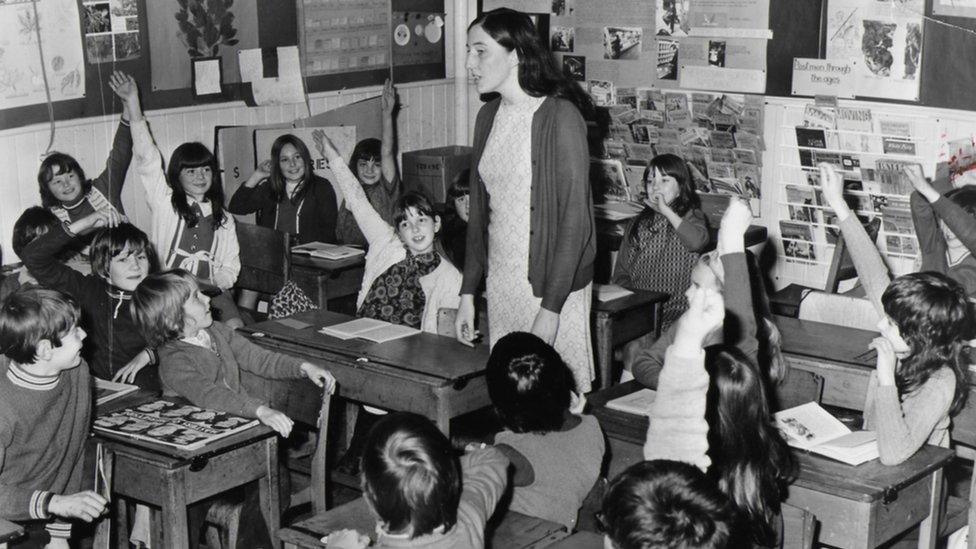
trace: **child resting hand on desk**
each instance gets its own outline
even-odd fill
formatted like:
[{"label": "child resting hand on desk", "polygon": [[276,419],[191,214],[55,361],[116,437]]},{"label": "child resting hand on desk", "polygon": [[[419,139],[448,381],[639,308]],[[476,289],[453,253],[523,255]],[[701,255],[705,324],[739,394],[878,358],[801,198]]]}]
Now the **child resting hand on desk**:
[{"label": "child resting hand on desk", "polygon": [[165,395],[177,395],[186,398],[194,405],[251,418],[255,418],[287,438],[294,423],[288,416],[272,407],[276,392],[266,380],[292,379],[306,377],[330,393],[334,391],[336,381],[328,371],[316,365],[259,347],[223,323],[213,321],[210,309],[210,298],[201,292],[195,277],[186,271],[177,269],[148,276],[138,287],[132,297],[137,322],[146,339],[156,345],[159,358],[159,373]]},{"label": "child resting hand on desk", "polygon": [[864,428],[877,431],[880,461],[887,465],[897,465],[912,456],[926,443],[948,448],[950,416],[962,409],[968,385],[963,345],[972,336],[974,321],[964,287],[947,276],[934,272],[911,273],[891,280],[879,251],[844,199],[842,179],[831,165],[820,164],[822,195],[836,213],[839,225],[862,285],[880,317],[877,327],[882,335],[870,345],[878,351],[878,368],[870,377],[864,409]]}]

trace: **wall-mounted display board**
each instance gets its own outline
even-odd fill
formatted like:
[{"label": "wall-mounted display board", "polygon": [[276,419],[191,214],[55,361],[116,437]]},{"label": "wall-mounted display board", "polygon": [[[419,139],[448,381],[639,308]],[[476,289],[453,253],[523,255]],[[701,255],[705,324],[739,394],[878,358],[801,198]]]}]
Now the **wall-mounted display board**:
[{"label": "wall-mounted display board", "polygon": [[[50,115],[42,78],[47,74],[54,120],[99,116],[121,112],[121,104],[107,86],[112,70],[128,72],[139,82],[144,109],[148,110],[241,100],[251,96],[250,86],[242,85],[239,52],[258,48],[269,53],[262,62],[263,78],[278,77],[275,56],[278,47],[301,46],[305,92],[309,93],[382,84],[389,75],[391,62],[396,83],[444,77],[444,0],[92,0],[14,0],[0,3],[0,50],[0,130],[48,121]],[[410,37],[402,53],[393,46],[393,15],[409,19]],[[217,78],[213,67],[219,67],[219,84],[208,80],[209,93],[219,87],[220,93],[195,94],[193,87],[203,68],[209,69],[208,79]],[[37,44],[37,19],[41,20],[41,45],[44,51],[43,71]],[[198,64],[194,75],[194,57],[219,60],[206,66]],[[39,12],[55,11],[55,16],[34,17],[35,4]]]}]

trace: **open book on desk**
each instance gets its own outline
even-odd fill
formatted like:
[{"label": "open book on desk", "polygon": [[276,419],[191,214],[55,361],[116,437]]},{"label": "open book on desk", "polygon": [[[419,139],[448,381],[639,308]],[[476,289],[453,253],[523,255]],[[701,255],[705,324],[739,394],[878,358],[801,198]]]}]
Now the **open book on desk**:
[{"label": "open book on desk", "polygon": [[650,412],[651,404],[655,401],[656,393],[653,389],[644,388],[627,395],[608,401],[604,407],[623,412],[639,415],[648,416]]},{"label": "open book on desk", "polygon": [[858,465],[879,457],[876,433],[872,431],[853,431],[815,402],[809,402],[802,405],[775,413],[777,425],[791,447],[809,451],[852,465]]},{"label": "open book on desk", "polygon": [[364,339],[378,343],[382,343],[411,336],[420,333],[420,330],[406,326],[394,324],[387,322],[370,318],[359,318],[354,320],[321,328],[320,333],[345,340],[355,338]]},{"label": "open book on desk", "polygon": [[296,246],[291,249],[292,253],[296,253],[305,254],[314,257],[325,259],[337,260],[364,254],[365,252],[361,249],[348,246],[339,245],[320,242],[312,242]]}]

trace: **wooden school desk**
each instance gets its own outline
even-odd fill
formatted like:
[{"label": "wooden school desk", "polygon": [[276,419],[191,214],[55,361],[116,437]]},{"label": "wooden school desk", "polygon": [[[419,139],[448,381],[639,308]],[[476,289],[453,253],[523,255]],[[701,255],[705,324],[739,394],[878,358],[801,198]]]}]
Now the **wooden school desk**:
[{"label": "wooden school desk", "polygon": [[671,297],[664,292],[636,291],[628,295],[605,301],[599,300],[594,292],[591,311],[597,372],[600,387],[605,388],[611,386],[613,375],[612,369],[613,351],[615,347],[651,332],[660,337],[660,306]]},{"label": "wooden school desk", "polygon": [[[151,536],[156,547],[190,547],[187,506],[255,480],[259,483],[261,509],[270,532],[277,531],[280,523],[280,509],[278,489],[277,434],[265,425],[259,425],[191,451],[186,451],[147,441],[138,440],[122,436],[96,432],[94,439],[103,446],[103,462],[108,489],[112,494],[115,511],[114,526],[118,547],[128,547],[128,521],[125,498],[159,508],[161,512],[153,512]],[[140,391],[137,398],[122,397],[98,409],[102,413],[155,400]],[[109,535],[104,526],[99,532],[96,547],[107,547]]]},{"label": "wooden school desk", "polygon": [[319,364],[330,370],[338,382],[337,396],[386,409],[419,413],[433,420],[444,433],[449,435],[450,418],[490,405],[484,374],[489,353],[486,343],[470,348],[462,345],[453,338],[424,333],[381,344],[358,339],[343,340],[318,333],[321,327],[351,320],[350,316],[317,309],[288,318],[307,324],[301,329],[271,320],[245,327],[242,331],[257,344]]},{"label": "wooden school desk", "polygon": [[[875,547],[914,526],[931,516],[933,525],[938,523],[942,483],[942,468],[955,456],[951,449],[926,446],[902,465],[887,467],[876,460],[854,467],[808,453],[795,452],[799,465],[798,477],[790,488],[787,503],[814,514],[820,524],[818,541],[838,547],[863,549]],[[642,448],[646,437],[648,420],[646,416],[639,416],[606,408],[606,402],[640,389],[636,380],[588,395],[588,401],[608,438],[611,454],[609,478],[643,458]],[[918,544],[920,548],[934,548],[937,536],[935,529],[924,528]]]},{"label": "wooden school desk", "polygon": [[876,353],[868,348],[871,341],[880,335],[876,332],[811,321],[775,315],[774,321],[782,335],[782,350],[790,367],[812,372],[823,378],[824,384],[821,403],[857,410],[863,410],[869,377],[876,366]]},{"label": "wooden school desk", "polygon": [[[320,539],[331,532],[340,529],[354,529],[363,534],[375,539],[375,521],[363,497],[352,501],[278,531],[278,537],[285,545],[285,549],[316,549],[327,547]],[[494,527],[490,526],[486,536],[487,546],[497,549],[541,549],[568,535],[565,526],[509,510]]]},{"label": "wooden school desk", "polygon": [[357,294],[361,285],[364,271],[365,259],[364,255],[336,260],[317,258],[304,254],[291,253],[291,278],[320,308],[327,309],[328,300]]}]

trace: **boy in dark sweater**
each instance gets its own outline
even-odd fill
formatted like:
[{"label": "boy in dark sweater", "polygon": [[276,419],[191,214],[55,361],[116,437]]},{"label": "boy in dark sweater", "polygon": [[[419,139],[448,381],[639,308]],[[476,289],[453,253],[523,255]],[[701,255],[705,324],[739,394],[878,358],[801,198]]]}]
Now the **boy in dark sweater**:
[{"label": "boy in dark sweater", "polygon": [[[84,312],[82,323],[91,335],[84,351],[95,377],[132,383],[151,391],[158,391],[160,386],[153,353],[136,327],[130,308],[132,290],[155,268],[155,253],[147,235],[133,225],[121,222],[121,216],[115,212],[97,212],[74,222],[57,226],[27,245],[21,256],[26,268],[42,286],[64,290],[80,303]],[[91,242],[90,254],[93,274],[84,275],[68,267],[59,260],[61,252],[73,243],[76,235],[98,230]]]},{"label": "boy in dark sweater", "polygon": [[71,532],[70,518],[91,522],[105,511],[107,501],[94,491],[81,491],[83,454],[91,410],[91,380],[86,366],[82,364],[81,347],[86,334],[78,325],[80,312],[74,300],[61,292],[40,288],[25,288],[11,295],[0,308],[0,345],[5,353],[0,359],[0,517],[23,524],[28,532],[28,537],[12,547],[67,547]]}]

